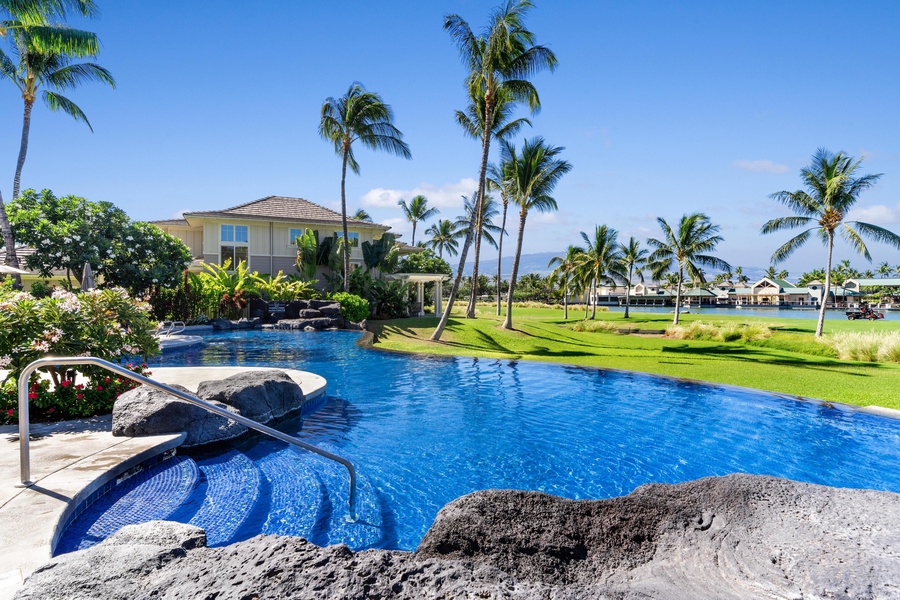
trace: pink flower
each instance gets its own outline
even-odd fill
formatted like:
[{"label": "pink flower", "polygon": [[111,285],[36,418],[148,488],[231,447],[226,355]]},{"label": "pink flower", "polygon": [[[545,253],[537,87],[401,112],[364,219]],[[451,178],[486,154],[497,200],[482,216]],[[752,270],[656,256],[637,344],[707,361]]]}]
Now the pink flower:
[{"label": "pink flower", "polygon": [[14,414],[14,409],[8,409],[7,412],[8,416],[13,416]]},{"label": "pink flower", "polygon": [[30,392],[28,395],[28,398],[31,399],[36,399],[38,398],[38,394],[34,392]]},{"label": "pink flower", "polygon": [[49,413],[52,413],[56,410],[52,407],[51,406],[48,410]]},{"label": "pink flower", "polygon": [[98,385],[95,389],[98,391],[102,391],[104,389],[103,387]]},{"label": "pink flower", "polygon": [[71,381],[69,380],[63,380],[61,383],[62,387],[66,388],[70,386],[71,385]]},{"label": "pink flower", "polygon": [[83,394],[79,394],[81,393],[77,394],[76,395],[76,399],[81,399],[83,398]]}]

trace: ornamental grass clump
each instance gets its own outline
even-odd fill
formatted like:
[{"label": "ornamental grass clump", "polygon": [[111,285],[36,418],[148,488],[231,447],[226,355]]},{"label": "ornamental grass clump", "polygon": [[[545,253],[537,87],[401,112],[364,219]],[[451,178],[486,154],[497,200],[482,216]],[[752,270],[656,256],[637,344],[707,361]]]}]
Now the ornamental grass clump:
[{"label": "ornamental grass clump", "polygon": [[601,320],[597,321],[582,320],[577,322],[572,325],[572,331],[581,332],[616,331],[620,326],[620,324],[614,322]]},{"label": "ornamental grass clump", "polygon": [[675,339],[724,342],[750,342],[763,340],[769,338],[773,333],[767,325],[753,324],[744,324],[732,323],[725,325],[708,324],[701,321],[694,321],[687,325],[671,325],[666,330],[666,337]]},{"label": "ornamental grass clump", "polygon": [[889,362],[900,363],[900,332],[879,332],[871,331],[869,332],[842,332],[824,338],[822,342],[833,348],[840,359],[867,362]]}]

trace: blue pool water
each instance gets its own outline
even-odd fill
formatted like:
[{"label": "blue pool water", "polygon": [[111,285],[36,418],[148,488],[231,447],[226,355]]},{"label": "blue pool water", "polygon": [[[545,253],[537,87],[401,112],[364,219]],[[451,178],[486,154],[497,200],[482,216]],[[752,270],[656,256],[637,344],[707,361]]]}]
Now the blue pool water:
[{"label": "blue pool water", "polygon": [[300,535],[320,544],[344,542],[356,549],[374,547],[414,550],[441,507],[461,495],[485,488],[513,488],[543,491],[571,498],[603,498],[626,494],[645,482],[678,482],[734,472],[766,474],[815,483],[900,492],[900,421],[747,390],[698,384],[637,374],[505,360],[412,356],[361,349],[354,344],[359,334],[351,332],[254,331],[218,335],[204,346],[163,355],[154,366],[217,365],[253,365],[295,368],[320,374],[328,380],[328,395],[301,421],[285,423],[282,429],[354,461],[360,476],[359,522],[346,522],[347,478],[344,468],[269,439],[253,439],[217,455],[177,456],[134,476],[97,501],[71,523],[58,545],[57,553],[92,545],[127,523],[163,518],[191,522],[207,529],[210,545],[226,544],[266,532]]}]

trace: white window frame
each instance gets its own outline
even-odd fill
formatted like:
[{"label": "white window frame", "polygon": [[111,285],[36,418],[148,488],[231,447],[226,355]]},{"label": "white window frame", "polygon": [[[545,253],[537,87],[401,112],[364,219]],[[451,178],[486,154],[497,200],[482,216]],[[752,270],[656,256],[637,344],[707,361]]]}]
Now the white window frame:
[{"label": "white window frame", "polygon": [[[232,258],[231,271],[235,268],[240,261],[235,260],[238,248],[246,248],[246,261],[249,267],[249,226],[225,223],[221,223],[219,229],[220,229],[219,250],[219,264],[222,266],[227,258]],[[239,228],[243,229],[245,239],[242,241],[237,241]],[[224,248],[230,248],[231,256],[225,256],[223,252]],[[231,228],[231,232],[230,236],[226,236],[226,228]],[[231,236],[232,240],[224,239]]]}]

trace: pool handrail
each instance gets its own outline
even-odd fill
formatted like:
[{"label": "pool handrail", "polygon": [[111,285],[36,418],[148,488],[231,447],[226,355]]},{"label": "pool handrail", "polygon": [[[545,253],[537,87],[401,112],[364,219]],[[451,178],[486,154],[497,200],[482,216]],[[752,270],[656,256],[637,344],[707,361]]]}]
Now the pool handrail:
[{"label": "pool handrail", "polygon": [[42,367],[91,365],[100,367],[132,380],[165,392],[193,405],[224,418],[234,421],[254,430],[321,456],[344,466],[349,474],[350,489],[348,506],[350,519],[356,520],[357,481],[355,468],[349,460],[258,422],[227,410],[163,383],[133,372],[120,365],[92,356],[79,357],[46,357],[35,360],[26,366],[18,377],[19,438],[20,446],[20,477],[22,486],[32,486],[30,467],[30,432],[28,396],[29,392],[29,380],[32,373]]}]

